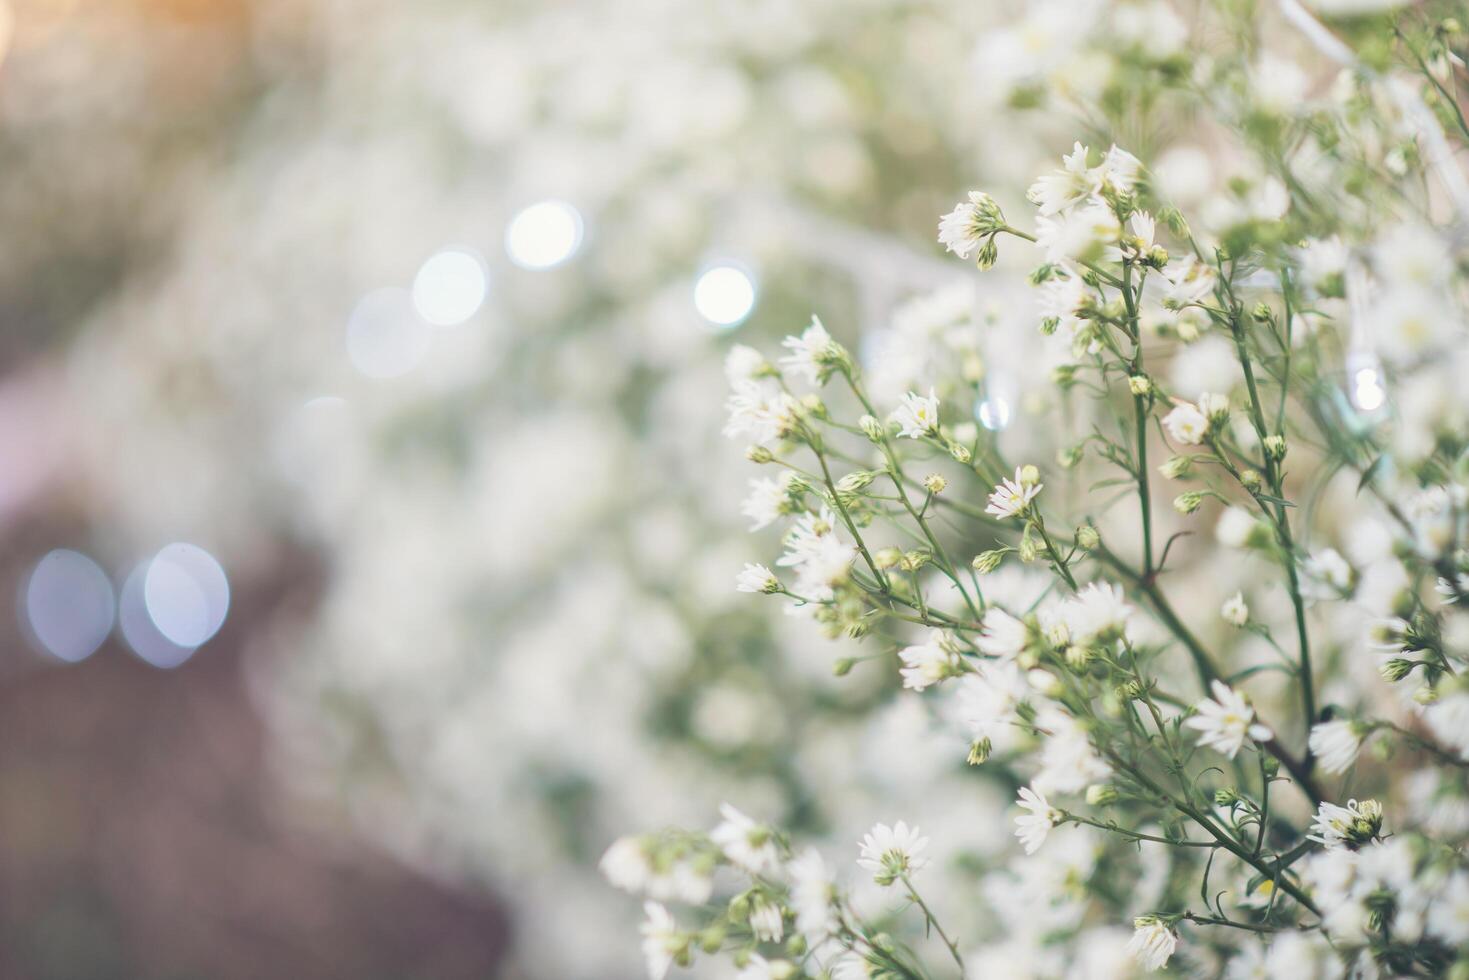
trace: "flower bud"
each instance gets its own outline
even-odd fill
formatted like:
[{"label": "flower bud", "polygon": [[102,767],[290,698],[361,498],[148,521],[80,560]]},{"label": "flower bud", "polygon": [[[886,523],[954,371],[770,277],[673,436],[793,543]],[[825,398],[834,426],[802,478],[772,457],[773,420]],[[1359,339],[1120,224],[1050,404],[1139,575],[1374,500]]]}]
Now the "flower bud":
[{"label": "flower bud", "polygon": [[1075,536],[1076,544],[1084,550],[1089,551],[1095,550],[1100,545],[1100,534],[1094,526],[1087,524],[1077,528]]},{"label": "flower bud", "polygon": [[1415,663],[1404,658],[1391,658],[1381,666],[1380,673],[1388,682],[1395,683],[1401,681],[1415,669]]},{"label": "flower bud", "polygon": [[957,441],[952,441],[948,443],[948,451],[951,457],[957,462],[962,464],[966,464],[970,462],[973,457],[968,447]]},{"label": "flower bud", "polygon": [[908,572],[916,572],[928,564],[931,559],[931,555],[925,551],[914,550],[903,554],[900,564],[901,569]]},{"label": "flower bud", "polygon": [[1174,509],[1182,515],[1190,515],[1199,509],[1203,500],[1203,494],[1196,491],[1188,491],[1176,497],[1173,502]]},{"label": "flower bud", "polygon": [[747,460],[753,463],[760,464],[766,464],[772,462],[774,458],[773,453],[768,448],[757,445],[751,445],[746,450],[745,455]]},{"label": "flower bud", "polygon": [[856,662],[854,658],[847,657],[845,658],[840,658],[833,663],[833,676],[840,677],[846,676],[853,668]]},{"label": "flower bud", "polygon": [[1059,450],[1056,457],[1057,464],[1066,469],[1072,469],[1080,463],[1084,455],[1084,448],[1080,444]]},{"label": "flower bud", "polygon": [[875,417],[869,414],[864,414],[859,420],[859,427],[872,442],[881,442],[885,435],[884,425]]},{"label": "flower bud", "polygon": [[1017,549],[1018,556],[1022,562],[1027,563],[1034,562],[1038,556],[1038,549],[1036,544],[1029,533],[1029,526],[1024,533]]},{"label": "flower bud", "polygon": [[1167,479],[1174,480],[1187,478],[1192,474],[1193,464],[1193,456],[1179,455],[1171,458],[1158,467],[1159,473]]},{"label": "flower bud", "polygon": [[1263,479],[1260,473],[1253,469],[1246,469],[1240,473],[1240,482],[1246,489],[1254,492],[1259,490],[1263,484]]},{"label": "flower bud", "polygon": [[968,752],[967,761],[969,765],[980,765],[987,761],[992,751],[992,741],[987,737],[983,737],[972,742]]},{"label": "flower bud", "polygon": [[902,552],[894,547],[887,547],[877,551],[873,557],[875,565],[882,570],[887,570],[897,566],[902,559]]},{"label": "flower bud", "polygon": [[996,549],[983,552],[972,559],[971,566],[975,571],[982,575],[991,574],[1001,563],[1005,553],[1004,549]]},{"label": "flower bud", "polygon": [[1258,323],[1264,324],[1270,322],[1273,318],[1273,313],[1269,305],[1263,301],[1256,304],[1251,313],[1252,318]]},{"label": "flower bud", "polygon": [[923,485],[927,492],[934,495],[937,495],[943,492],[947,485],[947,480],[940,474],[934,473],[926,476],[923,481]]},{"label": "flower bud", "polygon": [[1129,378],[1128,383],[1130,392],[1135,396],[1143,396],[1149,394],[1152,389],[1151,379],[1144,375],[1134,375]]},{"label": "flower bud", "polygon": [[1112,805],[1120,799],[1120,794],[1117,789],[1107,784],[1093,784],[1086,789],[1086,800],[1090,805],[1101,807]]},{"label": "flower bud", "polygon": [[1019,480],[1022,485],[1029,486],[1039,482],[1040,476],[1037,466],[1028,464],[1021,467]]},{"label": "flower bud", "polygon": [[1073,671],[1079,672],[1085,669],[1091,659],[1091,652],[1089,648],[1081,645],[1070,645],[1065,650],[1064,657],[1067,664]]},{"label": "flower bud", "polygon": [[1420,705],[1428,705],[1436,703],[1439,699],[1439,695],[1437,689],[1432,687],[1424,686],[1415,691],[1412,696],[1413,700]]},{"label": "flower bud", "polygon": [[1280,435],[1270,435],[1264,440],[1263,444],[1266,455],[1271,459],[1277,461],[1282,460],[1286,455],[1288,447],[1285,438]]},{"label": "flower bud", "polygon": [[979,270],[984,271],[991,269],[997,260],[998,252],[994,236],[990,236],[978,249],[976,253],[976,265]]}]

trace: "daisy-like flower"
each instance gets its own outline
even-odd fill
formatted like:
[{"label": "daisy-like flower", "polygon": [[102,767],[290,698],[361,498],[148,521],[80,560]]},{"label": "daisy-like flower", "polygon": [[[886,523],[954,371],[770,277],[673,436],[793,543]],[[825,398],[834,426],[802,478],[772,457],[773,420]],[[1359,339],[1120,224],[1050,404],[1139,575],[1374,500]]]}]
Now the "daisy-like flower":
[{"label": "daisy-like flower", "polygon": [[723,431],[728,438],[745,438],[758,445],[769,446],[791,430],[795,423],[797,403],[786,393],[760,382],[746,381],[736,384],[725,404],[729,417]]},{"label": "daisy-like flower", "polygon": [[1101,168],[1087,168],[1088,148],[1078,142],[1074,143],[1073,152],[1063,157],[1063,168],[1037,178],[1027,192],[1027,199],[1038,207],[1040,216],[1050,216],[1088,199],[1101,190],[1104,172]]},{"label": "daisy-like flower", "polygon": [[736,589],[741,592],[770,594],[779,590],[781,586],[779,579],[770,569],[762,564],[746,563],[743,569],[736,578]]},{"label": "daisy-like flower", "polygon": [[790,903],[795,916],[796,929],[813,945],[838,931],[840,924],[834,908],[835,888],[833,878],[820,854],[813,848],[808,848],[788,864],[790,879]]},{"label": "daisy-like flower", "polygon": [[1026,812],[1015,819],[1016,827],[1014,834],[1021,842],[1027,855],[1034,855],[1043,844],[1050,829],[1058,824],[1063,818],[1061,811],[1049,805],[1044,795],[1029,787],[1022,787],[1019,791],[1018,805]]},{"label": "daisy-like flower", "polygon": [[1109,247],[1115,248],[1121,233],[1121,226],[1113,210],[1102,202],[1094,202],[1051,217],[1038,217],[1036,225],[1036,245],[1044,251],[1048,262],[1063,264],[1072,261],[1084,261],[1101,257]]},{"label": "daisy-like flower", "polygon": [[1351,720],[1339,720],[1320,723],[1312,727],[1308,740],[1309,750],[1319,763],[1323,771],[1333,775],[1344,772],[1354,764],[1361,747],[1366,728],[1358,722]]},{"label": "daisy-like flower", "polygon": [[877,823],[859,844],[861,848],[857,863],[874,874],[874,880],[878,885],[889,886],[900,877],[917,872],[929,864],[928,859],[922,856],[928,845],[928,838],[921,836],[916,826],[911,828],[902,820],[893,825]]},{"label": "daisy-like flower", "polygon": [[985,612],[981,623],[982,629],[977,646],[982,653],[1007,661],[1012,660],[1024,650],[1029,640],[1029,631],[1025,623],[995,605]]},{"label": "daisy-like flower", "polygon": [[780,366],[804,378],[812,385],[824,384],[834,367],[840,362],[843,352],[841,347],[835,343],[818,318],[813,315],[809,326],[798,336],[788,336],[781,345],[792,352],[780,360]]},{"label": "daisy-like flower", "polygon": [[1199,303],[1213,291],[1216,283],[1216,277],[1213,269],[1191,254],[1170,264],[1163,270],[1163,278],[1166,284],[1162,301],[1165,307],[1177,309]]},{"label": "daisy-like flower", "polygon": [[1134,919],[1135,931],[1126,949],[1147,972],[1154,972],[1161,969],[1175,952],[1177,945],[1177,933],[1157,916],[1141,916]]},{"label": "daisy-like flower", "polygon": [[1258,742],[1270,740],[1274,736],[1269,728],[1255,722],[1255,714],[1243,695],[1216,679],[1210,685],[1215,699],[1202,699],[1195,707],[1197,714],[1187,719],[1184,724],[1200,732],[1199,743],[1215,749],[1232,760],[1248,738]]},{"label": "daisy-like flower", "polygon": [[1209,426],[1208,419],[1195,405],[1188,403],[1179,403],[1161,421],[1174,441],[1189,445],[1201,444]]},{"label": "daisy-like flower", "polygon": [[1009,518],[1022,512],[1044,487],[1041,483],[1025,483],[1022,479],[1022,468],[1017,468],[1013,479],[1007,479],[998,484],[988,498],[987,513],[999,518]]},{"label": "daisy-like flower", "polygon": [[1237,591],[1234,595],[1225,600],[1220,611],[1221,617],[1227,622],[1236,627],[1243,627],[1249,620],[1249,609],[1241,593]]},{"label": "daisy-like flower", "polygon": [[949,677],[956,673],[951,642],[942,630],[931,630],[926,643],[909,646],[899,651],[899,657],[904,666],[900,670],[904,688],[920,691]]},{"label": "daisy-like flower", "polygon": [[939,400],[931,387],[928,396],[922,396],[910,391],[904,395],[899,405],[889,416],[889,421],[896,422],[900,427],[899,436],[917,438],[937,432],[939,424]]},{"label": "daisy-like flower", "polygon": [[1005,223],[1000,209],[990,196],[984,192],[972,191],[968,193],[968,201],[957,204],[952,211],[942,216],[938,228],[938,242],[962,259],[967,259],[981,244],[983,240],[1003,228]]},{"label": "daisy-like flower", "polygon": [[1030,696],[1031,689],[1020,669],[1011,660],[984,664],[978,672],[966,673],[959,683],[958,698],[958,718],[970,732],[974,744],[983,747],[983,754],[1010,746],[1018,735],[1019,707]]},{"label": "daisy-like flower", "polygon": [[644,906],[646,918],[640,930],[643,937],[642,946],[650,980],[664,980],[677,957],[688,954],[689,938],[678,929],[676,922],[665,906],[657,902],[647,901]]},{"label": "daisy-like flower", "polygon": [[1375,800],[1359,801],[1352,799],[1345,807],[1322,801],[1310,829],[1315,832],[1307,837],[1322,844],[1329,850],[1344,848],[1354,850],[1378,838],[1382,822],[1382,806]]},{"label": "daisy-like flower", "polygon": [[1063,604],[1060,613],[1071,643],[1083,645],[1116,639],[1124,634],[1133,610],[1120,587],[1107,583],[1093,582],[1082,588],[1074,597]]},{"label": "daisy-like flower", "polygon": [[[1035,723],[1037,727],[1049,732],[1041,752],[1040,770],[1032,782],[1032,787],[1039,792],[1072,793],[1080,792],[1089,785],[1107,779],[1112,773],[1110,766],[1098,755],[1084,726],[1073,716],[1059,707],[1045,706],[1036,714]],[[1054,676],[1045,671],[1033,671],[1030,678],[1053,684]]]},{"label": "daisy-like flower", "polygon": [[757,478],[749,481],[750,492],[741,505],[741,513],[751,520],[749,531],[761,530],[792,511],[794,506],[792,487],[797,477],[793,471],[784,470],[775,478]]},{"label": "daisy-like flower", "polygon": [[723,803],[720,809],[723,820],[710,834],[710,838],[716,843],[731,862],[753,874],[768,874],[779,868],[780,854],[774,832],[768,827],[755,821],[728,803]]}]

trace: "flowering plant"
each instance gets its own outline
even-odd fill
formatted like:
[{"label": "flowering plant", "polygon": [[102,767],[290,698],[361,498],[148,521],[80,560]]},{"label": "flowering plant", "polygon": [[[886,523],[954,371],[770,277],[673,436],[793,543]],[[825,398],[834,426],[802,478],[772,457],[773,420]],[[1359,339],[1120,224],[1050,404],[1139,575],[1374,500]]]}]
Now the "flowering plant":
[{"label": "flowering plant", "polygon": [[[933,300],[863,363],[816,318],[773,360],[745,345],[730,349],[727,435],[748,443],[747,458],[777,475],[754,480],[744,509],[758,529],[785,521],[781,557],[738,574],[739,590],[771,596],[836,635],[866,640],[871,656],[838,660],[836,671],[889,670],[903,697],[922,698],[939,725],[964,733],[953,759],[1012,793],[1015,845],[964,858],[980,884],[969,900],[932,901],[923,880],[944,859],[942,843],[903,821],[875,824],[854,858],[871,881],[844,889],[822,855],[731,806],[712,834],[669,831],[618,840],[602,863],[614,885],[647,896],[644,948],[654,977],[706,955],[729,953],[744,977],[1096,976],[1176,968],[1228,976],[1469,976],[1469,793],[1469,723],[1466,508],[1469,503],[1469,405],[1454,377],[1463,358],[1462,183],[1449,141],[1469,138],[1457,105],[1459,26],[1426,8],[1358,26],[1362,57],[1293,1],[1279,9],[1342,72],[1330,99],[1309,101],[1306,71],[1217,59],[1188,77],[1153,58],[1158,85],[1239,123],[1244,172],[1189,214],[1175,201],[1162,168],[1115,144],[1100,152],[1079,142],[1025,194],[1034,212],[1024,231],[989,193],[973,192],[939,221],[939,242],[987,272],[1016,244],[1027,253],[1049,386],[992,374],[981,354],[1000,328]],[[1249,17],[1226,10],[1224,25],[1249,34]],[[1217,513],[1211,542],[1197,526]]]}]

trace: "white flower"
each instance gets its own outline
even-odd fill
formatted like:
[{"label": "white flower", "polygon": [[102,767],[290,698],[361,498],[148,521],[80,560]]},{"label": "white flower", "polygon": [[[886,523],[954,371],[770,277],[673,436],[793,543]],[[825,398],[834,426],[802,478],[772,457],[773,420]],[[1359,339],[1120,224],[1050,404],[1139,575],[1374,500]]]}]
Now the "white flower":
[{"label": "white flower", "polygon": [[768,874],[780,866],[780,854],[774,833],[766,826],[756,822],[728,803],[723,803],[720,809],[723,820],[710,834],[710,838],[718,845],[729,860],[753,874]]},{"label": "white flower", "polygon": [[1438,740],[1456,749],[1461,758],[1469,759],[1469,694],[1454,693],[1446,695],[1425,709],[1424,719],[1430,730]]},{"label": "white flower", "polygon": [[982,630],[977,644],[980,652],[1007,661],[1012,660],[1024,650],[1028,642],[1029,631],[1024,623],[997,606],[991,606],[985,613],[981,622]]},{"label": "white flower", "polygon": [[971,191],[968,195],[968,201],[959,203],[952,211],[941,217],[938,229],[938,241],[960,258],[967,259],[983,240],[1003,226],[1003,218],[998,207],[989,195],[979,191]]},{"label": "white flower", "polygon": [[775,478],[757,478],[749,481],[750,492],[741,506],[741,513],[751,520],[750,530],[755,531],[765,528],[792,510],[791,486],[797,477],[792,470],[784,470]]},{"label": "white flower", "polygon": [[1002,519],[1014,516],[1024,510],[1043,488],[1043,484],[1035,483],[1026,484],[1022,479],[1022,469],[1017,467],[1013,480],[1007,479],[998,484],[988,498],[986,513]]},{"label": "white flower", "polygon": [[1307,838],[1320,842],[1329,850],[1345,847],[1354,848],[1372,841],[1377,837],[1381,828],[1382,810],[1381,804],[1374,800],[1350,800],[1345,807],[1322,801],[1310,829],[1316,832]]},{"label": "white flower", "polygon": [[1199,411],[1208,421],[1211,427],[1220,428],[1228,421],[1229,411],[1229,403],[1226,395],[1217,393],[1206,392],[1201,392],[1196,401],[1196,405]]},{"label": "white flower", "polygon": [[987,740],[992,749],[1003,749],[1013,743],[1019,731],[1017,710],[1030,694],[1030,687],[1020,669],[1011,660],[984,664],[977,673],[966,673],[958,684],[958,715],[974,741]]},{"label": "white flower", "polygon": [[1356,576],[1352,567],[1337,550],[1329,547],[1311,554],[1303,563],[1303,570],[1312,583],[1318,587],[1310,590],[1314,599],[1334,599],[1350,593],[1354,585]]},{"label": "white flower", "polygon": [[835,889],[832,877],[819,853],[813,848],[808,848],[787,865],[791,880],[790,902],[795,915],[796,928],[807,940],[809,945],[814,945],[820,940],[837,932],[840,925],[834,907]]},{"label": "white flower", "polygon": [[1194,706],[1197,714],[1185,720],[1184,725],[1200,732],[1200,743],[1215,749],[1229,758],[1235,757],[1247,738],[1257,741],[1266,741],[1274,737],[1268,727],[1254,722],[1255,713],[1242,695],[1220,681],[1216,680],[1210,684],[1215,699],[1203,699]]},{"label": "white flower", "polygon": [[1088,169],[1087,164],[1088,148],[1076,141],[1072,153],[1063,157],[1063,168],[1038,178],[1027,192],[1027,199],[1037,206],[1041,216],[1050,216],[1089,198],[1101,190],[1104,173],[1102,168]]},{"label": "white flower", "polygon": [[1127,947],[1128,951],[1146,971],[1154,972],[1162,968],[1175,952],[1177,945],[1177,935],[1172,929],[1155,916],[1141,916],[1134,920],[1135,931]]},{"label": "white flower", "polygon": [[1195,405],[1188,403],[1179,403],[1161,421],[1174,441],[1189,445],[1197,445],[1202,442],[1209,427],[1208,419]]},{"label": "white flower", "polygon": [[727,379],[732,386],[757,380],[768,369],[768,363],[761,352],[747,345],[735,344],[727,352],[724,363],[724,370]]},{"label": "white flower", "polygon": [[748,921],[754,937],[760,941],[775,943],[780,942],[784,935],[783,915],[780,906],[774,902],[757,897],[752,902]]},{"label": "white flower", "polygon": [[1133,609],[1125,600],[1125,595],[1120,587],[1107,583],[1093,582],[1082,588],[1077,594],[1062,605],[1060,613],[1072,643],[1083,645],[1114,638],[1124,634]]},{"label": "white flower", "polygon": [[752,381],[736,383],[726,403],[729,419],[723,430],[726,436],[732,438],[747,438],[757,445],[767,445],[779,439],[794,426],[796,403],[794,399],[774,386]]},{"label": "white flower", "polygon": [[898,407],[889,416],[890,421],[898,423],[900,427],[899,435],[914,438],[918,438],[937,431],[939,423],[939,401],[931,387],[928,396],[921,396],[914,392],[906,392]]},{"label": "white flower", "polygon": [[1095,202],[1051,217],[1041,216],[1036,221],[1036,245],[1044,251],[1047,261],[1062,264],[1072,261],[1084,261],[1100,257],[1109,246],[1116,246],[1121,232],[1121,226],[1113,209],[1100,202]]},{"label": "white flower", "polygon": [[904,688],[920,691],[954,674],[954,662],[950,652],[951,642],[941,630],[931,630],[929,637],[923,644],[909,646],[899,651],[899,657],[904,665],[900,670]]},{"label": "white flower", "polygon": [[922,855],[928,844],[928,838],[920,836],[917,826],[910,828],[904,821],[898,821],[894,826],[877,823],[861,842],[861,848],[857,863],[862,867],[874,873],[874,879],[879,885],[888,886],[900,876],[917,872],[930,863]]},{"label": "white flower", "polygon": [[1459,869],[1451,875],[1442,890],[1429,908],[1427,916],[1427,929],[1452,947],[1460,947],[1469,942],[1469,873]]},{"label": "white flower", "polygon": [[687,938],[678,930],[676,922],[665,906],[657,902],[649,901],[644,904],[646,919],[641,928],[642,948],[651,980],[663,980],[673,965],[675,957],[688,946]]},{"label": "white flower", "polygon": [[1241,592],[1237,591],[1234,595],[1228,598],[1223,604],[1220,611],[1222,618],[1233,626],[1242,627],[1249,621],[1249,610]]},{"label": "white flower", "polygon": [[[1040,761],[1041,767],[1031,785],[1039,792],[1074,793],[1081,791],[1089,785],[1107,779],[1112,773],[1110,766],[1097,754],[1083,725],[1067,712],[1057,707],[1047,706],[1038,712],[1035,721],[1036,726],[1050,733],[1045,739]],[[1055,679],[1049,672],[1036,671],[1031,674],[1042,674]]]},{"label": "white flower", "polygon": [[812,385],[822,384],[826,380],[836,347],[818,317],[813,315],[809,326],[798,336],[788,336],[781,345],[793,352],[780,360],[781,366],[804,378]]},{"label": "white flower", "polygon": [[1247,545],[1257,526],[1256,518],[1243,508],[1233,505],[1226,508],[1221,514],[1215,528],[1215,537],[1218,542],[1228,547],[1240,548]]},{"label": "white flower", "polygon": [[744,966],[740,968],[735,976],[735,980],[770,980],[783,979],[797,975],[799,971],[794,971],[790,963],[784,960],[769,961],[757,953],[751,953]]},{"label": "white flower", "polygon": [[1191,254],[1171,263],[1163,270],[1163,277],[1167,284],[1163,296],[1163,304],[1172,309],[1177,309],[1200,302],[1214,290],[1216,279],[1215,271]]},{"label": "white flower", "polygon": [[736,580],[736,587],[737,591],[749,593],[772,593],[778,591],[781,585],[776,575],[767,567],[762,564],[746,563]]},{"label": "white flower", "polygon": [[1113,144],[1104,156],[1101,169],[1105,183],[1117,191],[1128,192],[1134,188],[1142,163],[1131,153]]},{"label": "white flower", "polygon": [[1340,720],[1320,723],[1312,727],[1308,741],[1310,753],[1316,757],[1323,771],[1330,774],[1345,772],[1355,761],[1361,746],[1364,732],[1361,724],[1350,720]]},{"label": "white flower", "polygon": [[1059,810],[1050,806],[1044,795],[1029,787],[1022,787],[1019,791],[1018,805],[1027,812],[1015,819],[1016,826],[1015,835],[1021,842],[1027,855],[1034,855],[1043,844],[1050,829],[1058,824],[1064,815]]},{"label": "white flower", "polygon": [[612,886],[634,894],[642,892],[653,874],[653,868],[640,838],[628,836],[614,841],[604,854],[599,864],[599,870]]}]

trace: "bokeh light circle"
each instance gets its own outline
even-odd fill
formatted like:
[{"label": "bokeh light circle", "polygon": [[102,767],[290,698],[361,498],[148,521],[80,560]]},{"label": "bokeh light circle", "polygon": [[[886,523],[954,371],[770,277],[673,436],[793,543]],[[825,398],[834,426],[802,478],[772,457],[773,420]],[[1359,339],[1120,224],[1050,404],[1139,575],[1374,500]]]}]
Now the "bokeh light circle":
[{"label": "bokeh light circle", "polygon": [[524,208],[512,218],[506,230],[505,243],[507,254],[516,265],[529,270],[549,269],[566,261],[578,251],[582,242],[584,226],[581,214],[570,204],[557,200],[545,200]]},{"label": "bokeh light circle", "polygon": [[63,661],[74,663],[85,659],[99,647],[112,629],[115,613],[114,591],[107,575],[92,559],[76,551],[57,549],[45,555],[31,572],[22,595],[23,617],[32,638],[42,651]]},{"label": "bokeh light circle", "polygon": [[487,273],[483,262],[477,254],[461,248],[446,248],[429,257],[420,268],[412,285],[412,300],[415,310],[422,319],[435,326],[454,326],[469,320],[484,302],[488,287]]},{"label": "bokeh light circle", "polygon": [[229,585],[222,567],[208,552],[192,544],[176,543],[162,548],[148,564],[143,583],[143,599],[149,618],[162,636],[179,647],[198,647],[214,636],[224,622],[229,607]]},{"label": "bokeh light circle", "polygon": [[754,308],[756,297],[755,282],[749,273],[735,265],[723,264],[710,267],[701,273],[694,287],[694,304],[700,315],[717,326],[732,327],[746,319]]}]

